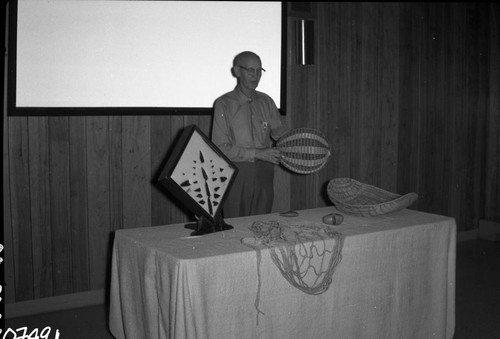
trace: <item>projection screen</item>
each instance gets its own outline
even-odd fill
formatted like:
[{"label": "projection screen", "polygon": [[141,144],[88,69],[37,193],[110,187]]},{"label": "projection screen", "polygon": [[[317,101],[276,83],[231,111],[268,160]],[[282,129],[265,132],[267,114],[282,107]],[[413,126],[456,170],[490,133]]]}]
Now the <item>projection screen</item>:
[{"label": "projection screen", "polygon": [[240,1],[201,1],[49,0],[18,0],[15,31],[15,82],[14,108],[39,108],[48,113],[51,108],[127,108],[156,109],[211,109],[216,98],[234,88],[236,81],[230,71],[234,56],[241,51],[250,50],[260,54],[265,71],[258,89],[270,95],[281,109],[284,81],[282,3],[277,1],[252,2]]}]

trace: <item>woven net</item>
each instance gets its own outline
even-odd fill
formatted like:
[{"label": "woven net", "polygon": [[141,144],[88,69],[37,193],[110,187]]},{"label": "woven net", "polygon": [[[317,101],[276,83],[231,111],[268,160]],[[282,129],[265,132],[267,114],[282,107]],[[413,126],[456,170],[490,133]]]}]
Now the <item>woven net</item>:
[{"label": "woven net", "polygon": [[307,223],[299,224],[290,224],[285,221],[271,221],[267,222],[254,222],[249,229],[253,232],[254,237],[242,238],[242,243],[256,250],[257,254],[258,291],[255,305],[258,313],[264,313],[259,310],[260,287],[261,283],[260,271],[261,249],[269,248],[271,259],[285,279],[293,286],[307,294],[315,295],[323,293],[328,289],[332,281],[333,274],[342,257],[341,252],[343,246],[344,236],[325,225]]}]

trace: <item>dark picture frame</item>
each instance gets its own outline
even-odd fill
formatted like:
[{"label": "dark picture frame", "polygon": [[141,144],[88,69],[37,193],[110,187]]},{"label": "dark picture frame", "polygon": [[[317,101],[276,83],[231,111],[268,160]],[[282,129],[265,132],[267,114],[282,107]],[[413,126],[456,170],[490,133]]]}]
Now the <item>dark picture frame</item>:
[{"label": "dark picture frame", "polygon": [[168,190],[197,217],[215,226],[222,222],[221,211],[225,200],[238,173],[238,169],[228,157],[195,125],[190,125],[185,128],[181,134],[158,179],[160,183]]}]

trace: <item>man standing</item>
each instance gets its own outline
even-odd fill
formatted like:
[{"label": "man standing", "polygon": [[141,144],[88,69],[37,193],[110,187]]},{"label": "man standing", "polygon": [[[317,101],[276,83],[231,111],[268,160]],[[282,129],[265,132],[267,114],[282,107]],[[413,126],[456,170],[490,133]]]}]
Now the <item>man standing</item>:
[{"label": "man standing", "polygon": [[259,56],[252,52],[246,51],[237,55],[233,61],[232,73],[237,79],[237,84],[234,90],[223,95],[215,100],[212,133],[212,142],[238,167],[239,172],[224,203],[223,212],[225,218],[250,215],[271,213],[274,196],[273,180],[274,176],[274,166],[280,162],[280,151],[272,146],[274,141],[288,131],[272,98],[266,94],[256,90],[264,70]]}]

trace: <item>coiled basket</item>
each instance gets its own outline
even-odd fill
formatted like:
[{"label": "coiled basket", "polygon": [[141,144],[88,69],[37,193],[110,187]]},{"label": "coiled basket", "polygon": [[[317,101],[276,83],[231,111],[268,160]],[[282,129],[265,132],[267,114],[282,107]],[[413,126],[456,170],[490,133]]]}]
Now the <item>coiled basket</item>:
[{"label": "coiled basket", "polygon": [[281,165],[294,172],[300,174],[309,174],[318,171],[327,163],[331,153],[329,143],[320,131],[310,128],[295,128],[284,135],[276,142],[276,146],[281,152]]},{"label": "coiled basket", "polygon": [[350,178],[336,178],[329,181],[327,188],[328,197],[339,211],[352,215],[366,217],[376,216],[397,211],[406,208],[416,201],[419,196],[415,193],[408,193],[404,195],[400,195],[386,191],[380,188],[360,182]]}]

